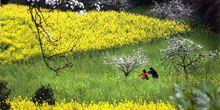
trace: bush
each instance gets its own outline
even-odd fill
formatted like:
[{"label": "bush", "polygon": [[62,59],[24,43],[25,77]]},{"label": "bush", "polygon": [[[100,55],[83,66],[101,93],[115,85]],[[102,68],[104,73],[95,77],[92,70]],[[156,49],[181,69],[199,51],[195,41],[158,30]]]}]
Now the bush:
[{"label": "bush", "polygon": [[47,86],[41,86],[40,89],[39,87],[35,93],[34,97],[32,99],[33,102],[39,104],[48,103],[50,105],[55,105],[55,98],[52,87],[49,85],[45,85]]},{"label": "bush", "polygon": [[10,93],[10,89],[7,88],[7,83],[4,81],[0,81],[0,109],[2,110],[6,110],[10,109],[10,106],[6,101]]},{"label": "bush", "polygon": [[4,42],[1,42],[0,40],[0,53],[2,51],[6,51],[10,46],[11,45]]},{"label": "bush", "polygon": [[176,85],[175,88],[176,93],[175,96],[172,96],[170,97],[173,102],[178,106],[180,110],[219,110],[220,108],[220,88],[206,83],[207,84],[202,85],[199,87],[191,87],[187,88],[181,87]]}]

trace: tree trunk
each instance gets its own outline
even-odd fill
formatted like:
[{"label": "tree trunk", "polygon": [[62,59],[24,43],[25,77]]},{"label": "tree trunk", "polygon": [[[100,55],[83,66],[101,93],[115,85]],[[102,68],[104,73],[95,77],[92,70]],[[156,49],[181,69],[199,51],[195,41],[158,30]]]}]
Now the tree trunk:
[{"label": "tree trunk", "polygon": [[176,83],[179,84],[179,80],[180,70],[179,68],[177,71],[177,78]]},{"label": "tree trunk", "polygon": [[126,79],[128,77],[129,73],[128,72],[124,72]]},{"label": "tree trunk", "polygon": [[188,75],[186,66],[182,67],[184,68],[184,72],[185,76],[186,84],[188,83]]}]

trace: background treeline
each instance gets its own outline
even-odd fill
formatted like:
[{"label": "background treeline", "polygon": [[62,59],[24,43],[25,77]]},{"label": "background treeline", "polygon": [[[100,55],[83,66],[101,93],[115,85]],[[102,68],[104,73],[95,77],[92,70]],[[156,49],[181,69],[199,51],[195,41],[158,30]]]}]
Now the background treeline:
[{"label": "background treeline", "polygon": [[[194,17],[196,17],[199,21],[207,26],[213,31],[219,33],[220,33],[220,0],[184,0],[184,2],[190,4],[195,11],[194,12]],[[103,4],[103,10],[118,10],[122,7],[136,7],[140,6],[147,5],[149,6],[154,4],[153,1],[162,2],[166,2],[170,0],[111,0],[111,2],[110,2],[107,0],[98,0],[101,1]],[[87,10],[94,9],[93,3],[98,1],[96,0],[78,0],[84,3]],[[26,0],[2,0],[0,1],[4,4],[8,3],[27,4]],[[44,4],[46,0],[39,0],[41,1],[40,4],[44,7],[49,8],[49,6]],[[59,8],[62,10],[67,10],[65,6],[66,5],[59,5],[61,6],[57,8]],[[129,6],[126,5],[129,4]]]}]

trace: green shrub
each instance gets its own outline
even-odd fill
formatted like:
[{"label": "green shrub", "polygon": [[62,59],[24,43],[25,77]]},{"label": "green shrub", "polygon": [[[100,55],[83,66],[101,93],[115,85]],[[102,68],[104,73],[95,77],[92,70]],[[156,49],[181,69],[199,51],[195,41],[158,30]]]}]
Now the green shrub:
[{"label": "green shrub", "polygon": [[0,81],[0,109],[2,110],[6,110],[10,109],[10,106],[6,101],[10,93],[10,89],[8,88],[7,87],[7,82],[3,81]]},{"label": "green shrub", "polygon": [[49,85],[45,85],[47,86],[41,86],[40,89],[39,87],[35,93],[34,97],[32,99],[33,102],[38,104],[42,104],[46,102],[47,103],[50,105],[54,105],[55,103],[55,98],[52,87]]},{"label": "green shrub", "polygon": [[175,88],[176,93],[174,97],[171,97],[171,98],[177,105],[181,110],[220,110],[220,87],[218,87],[218,88],[212,85],[204,84],[203,86],[195,88],[194,87],[186,88],[181,87],[177,86]]}]

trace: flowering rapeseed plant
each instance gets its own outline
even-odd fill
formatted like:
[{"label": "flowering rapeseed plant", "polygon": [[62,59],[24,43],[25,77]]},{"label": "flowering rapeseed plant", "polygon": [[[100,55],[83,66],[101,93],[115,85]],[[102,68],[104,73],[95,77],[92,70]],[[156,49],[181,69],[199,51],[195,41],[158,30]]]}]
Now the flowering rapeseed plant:
[{"label": "flowering rapeseed plant", "polygon": [[26,99],[17,98],[9,101],[11,105],[11,109],[14,110],[176,110],[175,106],[169,103],[165,103],[161,101],[157,103],[152,102],[148,103],[138,103],[127,101],[121,102],[116,104],[111,104],[107,102],[92,103],[88,104],[82,103],[73,102],[73,101],[67,103],[65,102],[60,102],[53,106],[46,104],[46,103],[40,106],[35,105],[34,103]]},{"label": "flowering rapeseed plant", "polygon": [[[51,53],[55,54],[65,52],[71,49],[72,45],[74,45],[73,52],[84,52],[94,50],[98,50],[131,44],[141,42],[147,42],[152,39],[157,38],[168,37],[169,35],[181,32],[189,31],[190,27],[186,25],[180,24],[175,23],[177,22],[166,20],[162,20],[154,18],[122,12],[118,13],[114,11],[108,11],[102,12],[94,11],[88,12],[81,16],[79,16],[72,12],[65,12],[56,11],[52,12],[43,12],[44,16],[47,21],[47,27],[45,24],[45,28],[51,36],[52,41],[56,42],[57,46],[51,45],[46,38],[42,40],[44,48],[47,48],[47,54]],[[38,46],[38,43],[35,37],[36,33],[34,26],[31,20],[30,16],[27,11],[27,7],[23,6],[15,5],[5,5],[4,7],[0,7],[0,29],[0,45],[4,43],[8,45],[8,48],[0,53],[0,62],[9,62],[18,60],[27,59],[36,55],[40,54],[40,50]]]}]

